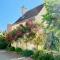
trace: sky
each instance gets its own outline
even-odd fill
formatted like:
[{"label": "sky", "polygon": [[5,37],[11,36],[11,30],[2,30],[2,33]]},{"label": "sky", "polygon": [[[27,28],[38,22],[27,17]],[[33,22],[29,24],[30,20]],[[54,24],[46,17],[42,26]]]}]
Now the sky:
[{"label": "sky", "polygon": [[7,24],[13,24],[18,18],[22,16],[21,9],[22,11],[21,7],[24,6],[29,10],[39,5],[44,3],[44,0],[0,0],[0,31],[3,31],[7,30]]}]

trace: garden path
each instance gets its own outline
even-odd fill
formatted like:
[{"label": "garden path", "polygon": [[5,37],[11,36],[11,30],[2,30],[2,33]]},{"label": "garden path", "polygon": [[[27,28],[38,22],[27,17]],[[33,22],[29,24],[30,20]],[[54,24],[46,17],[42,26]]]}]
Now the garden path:
[{"label": "garden path", "polygon": [[31,60],[33,59],[23,57],[19,57],[19,55],[15,53],[9,52],[2,50],[0,50],[0,60]]}]

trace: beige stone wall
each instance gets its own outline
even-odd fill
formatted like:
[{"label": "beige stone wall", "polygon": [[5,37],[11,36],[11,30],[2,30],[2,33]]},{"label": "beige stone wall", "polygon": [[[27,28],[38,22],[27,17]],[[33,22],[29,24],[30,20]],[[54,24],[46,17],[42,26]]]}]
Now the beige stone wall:
[{"label": "beige stone wall", "polygon": [[40,23],[41,23],[43,19],[43,15],[46,14],[47,11],[46,10],[45,5],[37,16],[35,16],[35,22]]},{"label": "beige stone wall", "polygon": [[11,27],[13,31],[15,29],[21,24],[25,25],[25,21],[23,22],[22,22],[18,24],[16,24]]},{"label": "beige stone wall", "polygon": [[9,32],[17,28],[20,24],[25,25],[26,21],[30,20],[34,20],[35,18],[36,17],[32,17],[28,19],[26,19],[22,21],[17,24],[12,25],[7,27],[8,32]]},{"label": "beige stone wall", "polygon": [[20,41],[13,41],[11,45],[13,47],[17,48],[18,47],[19,48],[32,50],[32,49],[36,48],[34,44],[29,42],[28,42],[26,47],[26,44],[23,40],[20,44]]},{"label": "beige stone wall", "polygon": [[7,32],[10,32],[15,29],[21,24],[25,25],[24,24],[27,22],[23,21],[17,24],[11,25],[9,25],[7,27]]}]

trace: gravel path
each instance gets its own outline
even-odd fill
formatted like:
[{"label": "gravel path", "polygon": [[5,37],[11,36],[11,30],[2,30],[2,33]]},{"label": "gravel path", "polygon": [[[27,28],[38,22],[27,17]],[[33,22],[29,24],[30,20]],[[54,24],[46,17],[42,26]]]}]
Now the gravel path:
[{"label": "gravel path", "polygon": [[20,57],[15,53],[9,52],[2,50],[0,50],[0,60],[33,60],[30,58]]},{"label": "gravel path", "polygon": [[12,53],[11,51],[11,53],[6,51],[0,50],[0,60],[9,60],[19,58],[19,57],[16,53]]}]

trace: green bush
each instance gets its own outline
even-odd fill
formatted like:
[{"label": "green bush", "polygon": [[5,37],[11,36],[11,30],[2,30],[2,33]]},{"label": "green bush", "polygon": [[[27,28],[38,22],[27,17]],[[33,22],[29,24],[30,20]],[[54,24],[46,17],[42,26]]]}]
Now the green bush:
[{"label": "green bush", "polygon": [[22,56],[27,57],[28,57],[34,54],[35,53],[31,50],[25,50],[22,52]]},{"label": "green bush", "polygon": [[57,57],[56,55],[54,59],[56,60],[60,60],[60,55],[57,55]]},{"label": "green bush", "polygon": [[13,47],[8,47],[7,50],[10,51],[15,51],[15,48]]},{"label": "green bush", "polygon": [[15,52],[20,53],[23,51],[21,48],[17,48],[16,47]]},{"label": "green bush", "polygon": [[54,60],[53,54],[45,53],[42,51],[39,52],[38,50],[35,54],[34,52],[34,55],[31,57],[35,60]]},{"label": "green bush", "polygon": [[37,60],[39,56],[40,53],[42,56],[43,51],[39,52],[41,51],[36,51],[32,57],[34,60]]},{"label": "green bush", "polygon": [[6,49],[6,48],[8,44],[5,40],[0,40],[0,49]]}]

